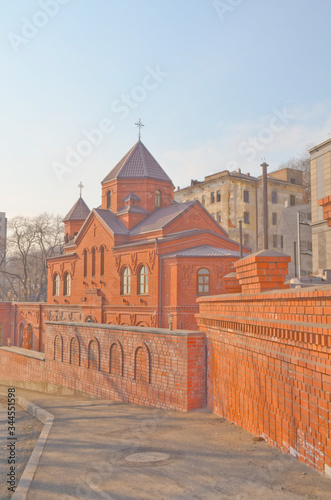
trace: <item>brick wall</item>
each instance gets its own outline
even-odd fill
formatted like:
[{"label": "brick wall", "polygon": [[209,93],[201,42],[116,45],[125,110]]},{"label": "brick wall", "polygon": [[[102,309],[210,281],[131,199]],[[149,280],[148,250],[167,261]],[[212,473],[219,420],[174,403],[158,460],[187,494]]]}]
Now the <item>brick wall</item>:
[{"label": "brick wall", "polygon": [[324,287],[318,291],[314,289],[296,290],[283,290],[255,295],[251,294],[241,295],[237,294],[200,298],[200,312],[197,318],[200,327],[207,335],[207,403],[212,410],[256,435],[261,435],[270,443],[287,452],[316,469],[331,474],[331,321],[331,287]]},{"label": "brick wall", "polygon": [[15,382],[32,383],[34,382],[38,384],[45,382],[45,362],[43,359],[43,354],[39,353],[33,353],[27,350],[20,348],[4,348],[0,348],[0,381],[13,383]]},{"label": "brick wall", "polygon": [[46,322],[46,346],[45,355],[16,347],[0,349],[0,381],[27,383],[48,383],[52,386],[60,386],[108,399],[150,406],[187,411],[205,406],[205,338],[203,333],[131,327],[127,328],[119,326],[56,322]]}]

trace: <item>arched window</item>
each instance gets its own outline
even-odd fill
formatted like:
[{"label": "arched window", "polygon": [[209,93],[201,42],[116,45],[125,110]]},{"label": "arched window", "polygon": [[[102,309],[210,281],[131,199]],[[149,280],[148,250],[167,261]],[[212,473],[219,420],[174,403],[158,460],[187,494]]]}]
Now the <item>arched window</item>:
[{"label": "arched window", "polygon": [[96,267],[96,251],[94,247],[92,250],[92,277],[96,276],[95,275]]},{"label": "arched window", "polygon": [[161,200],[162,202],[161,196],[161,192],[160,190],[156,190],[155,193],[155,206],[156,208],[161,207]]},{"label": "arched window", "polygon": [[64,276],[64,296],[70,296],[71,294],[71,277],[69,272],[66,272]]},{"label": "arched window", "polygon": [[84,267],[84,277],[87,277],[87,250],[85,249],[83,253]]},{"label": "arched window", "polygon": [[140,268],[138,276],[138,293],[141,294],[148,294],[148,270],[146,266],[145,265]]},{"label": "arched window", "polygon": [[130,295],[131,293],[131,273],[129,268],[127,267],[123,270],[121,278],[121,294],[126,295]]},{"label": "arched window", "polygon": [[200,295],[209,294],[210,292],[210,272],[206,269],[203,268],[198,271],[197,276],[197,293]]},{"label": "arched window", "polygon": [[19,347],[22,347],[23,345],[23,337],[24,329],[24,325],[25,324],[21,323],[19,331]]},{"label": "arched window", "polygon": [[112,193],[113,192],[109,191],[107,193],[107,208],[110,209],[111,209],[112,199]]},{"label": "arched window", "polygon": [[105,250],[103,246],[100,249],[100,275],[103,276],[104,276],[104,250]]},{"label": "arched window", "polygon": [[58,274],[57,273],[54,275],[53,282],[53,296],[57,296],[59,295],[60,287],[60,278]]}]

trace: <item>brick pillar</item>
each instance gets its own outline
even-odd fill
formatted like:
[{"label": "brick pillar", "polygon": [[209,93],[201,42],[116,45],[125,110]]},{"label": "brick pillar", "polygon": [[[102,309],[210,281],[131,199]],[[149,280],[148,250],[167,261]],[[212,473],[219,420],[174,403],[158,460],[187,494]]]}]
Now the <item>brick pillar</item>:
[{"label": "brick pillar", "polygon": [[331,228],[331,195],[319,200],[319,205],[322,206],[323,210],[323,216],[324,220],[327,220],[329,228],[330,226]]},{"label": "brick pillar", "polygon": [[227,294],[236,293],[241,293],[242,289],[242,288],[238,281],[236,272],[233,272],[223,277],[224,286]]},{"label": "brick pillar", "polygon": [[252,254],[234,263],[239,283],[242,287],[242,293],[258,293],[270,290],[279,289],[286,289],[290,286],[285,284],[285,283],[288,272],[288,264],[291,259],[289,256],[273,250],[262,250],[262,251]]}]

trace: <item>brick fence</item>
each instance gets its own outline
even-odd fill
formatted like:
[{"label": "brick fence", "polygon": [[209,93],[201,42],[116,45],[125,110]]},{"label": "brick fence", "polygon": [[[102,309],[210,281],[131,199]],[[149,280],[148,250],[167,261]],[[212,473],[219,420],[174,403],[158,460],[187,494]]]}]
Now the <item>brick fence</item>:
[{"label": "brick fence", "polygon": [[[16,347],[0,349],[0,380],[30,383],[34,381],[72,389],[108,399],[162,408],[168,408],[186,411],[205,406],[206,381],[205,336],[201,332],[177,331],[158,329],[82,323],[46,322],[45,357],[43,362],[43,354],[24,350]],[[23,355],[24,351],[30,355]]]},{"label": "brick fence", "polygon": [[207,336],[207,403],[211,410],[251,432],[264,437],[266,441],[295,456],[312,467],[331,475],[331,328],[331,287],[322,287],[318,292],[314,289],[277,291],[259,294],[237,294],[199,298],[200,310],[197,323]]}]

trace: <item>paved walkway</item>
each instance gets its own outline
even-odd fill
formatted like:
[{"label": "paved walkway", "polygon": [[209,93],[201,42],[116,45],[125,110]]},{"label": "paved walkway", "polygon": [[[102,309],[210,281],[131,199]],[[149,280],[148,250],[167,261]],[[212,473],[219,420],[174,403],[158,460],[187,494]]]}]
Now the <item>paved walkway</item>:
[{"label": "paved walkway", "polygon": [[17,393],[53,414],[55,418],[32,485],[27,496],[27,500],[67,500],[71,499],[140,500],[229,499],[246,500],[331,499],[331,481],[292,458],[279,452],[264,442],[254,442],[252,435],[206,411],[199,411],[188,413],[150,409],[95,399],[46,395],[40,393],[18,389]]}]

